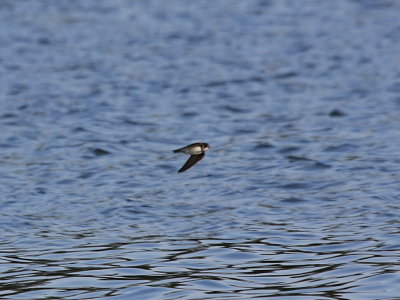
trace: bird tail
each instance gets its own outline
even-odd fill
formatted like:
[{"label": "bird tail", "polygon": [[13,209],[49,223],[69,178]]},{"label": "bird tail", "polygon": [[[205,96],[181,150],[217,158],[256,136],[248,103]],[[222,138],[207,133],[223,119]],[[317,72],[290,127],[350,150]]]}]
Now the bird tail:
[{"label": "bird tail", "polygon": [[177,149],[172,151],[175,153],[181,152],[181,149]]}]

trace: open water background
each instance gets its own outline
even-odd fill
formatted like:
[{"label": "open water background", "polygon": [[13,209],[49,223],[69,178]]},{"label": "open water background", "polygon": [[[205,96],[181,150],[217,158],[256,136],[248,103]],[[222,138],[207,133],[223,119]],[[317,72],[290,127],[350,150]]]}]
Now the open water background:
[{"label": "open water background", "polygon": [[[0,10],[0,299],[7,299],[342,299],[400,299],[400,17],[400,2],[393,0],[321,0],[173,1],[153,0],[17,1],[1,0]],[[198,165],[182,174],[175,173],[188,157],[170,151],[196,141],[209,142],[212,148]]]}]

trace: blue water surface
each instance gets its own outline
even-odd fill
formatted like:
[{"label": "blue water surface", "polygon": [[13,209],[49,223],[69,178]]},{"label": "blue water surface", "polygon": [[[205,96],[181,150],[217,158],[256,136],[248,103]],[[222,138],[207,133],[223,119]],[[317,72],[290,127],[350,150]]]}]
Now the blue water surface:
[{"label": "blue water surface", "polygon": [[[363,299],[400,299],[400,284],[400,124],[400,2],[389,0],[286,1],[276,0],[219,1],[151,0],[20,1],[2,0],[0,7],[0,299],[288,299],[292,300]],[[203,160],[184,173],[176,173],[188,157],[170,151],[199,140],[212,146]]]}]

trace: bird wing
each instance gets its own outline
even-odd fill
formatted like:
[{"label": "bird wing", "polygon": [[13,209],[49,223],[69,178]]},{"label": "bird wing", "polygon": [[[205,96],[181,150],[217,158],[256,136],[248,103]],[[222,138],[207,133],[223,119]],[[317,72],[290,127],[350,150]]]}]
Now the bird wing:
[{"label": "bird wing", "polygon": [[181,152],[185,153],[185,150],[191,147],[198,145],[200,143],[193,143],[191,144],[190,144],[181,148],[174,150],[171,151],[175,153]]},{"label": "bird wing", "polygon": [[200,153],[202,154],[195,155],[191,155],[187,161],[185,163],[179,170],[178,173],[184,172],[185,171],[201,160],[205,155],[205,153]]}]

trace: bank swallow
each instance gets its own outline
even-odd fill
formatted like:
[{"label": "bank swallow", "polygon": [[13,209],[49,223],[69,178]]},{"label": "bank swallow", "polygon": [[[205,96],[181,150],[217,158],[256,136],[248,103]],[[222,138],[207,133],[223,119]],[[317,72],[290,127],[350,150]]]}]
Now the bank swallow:
[{"label": "bank swallow", "polygon": [[210,146],[206,143],[194,143],[172,151],[175,153],[181,152],[182,153],[191,155],[184,165],[179,169],[178,173],[184,172],[185,171],[201,160],[205,155],[205,151],[209,150]]}]

